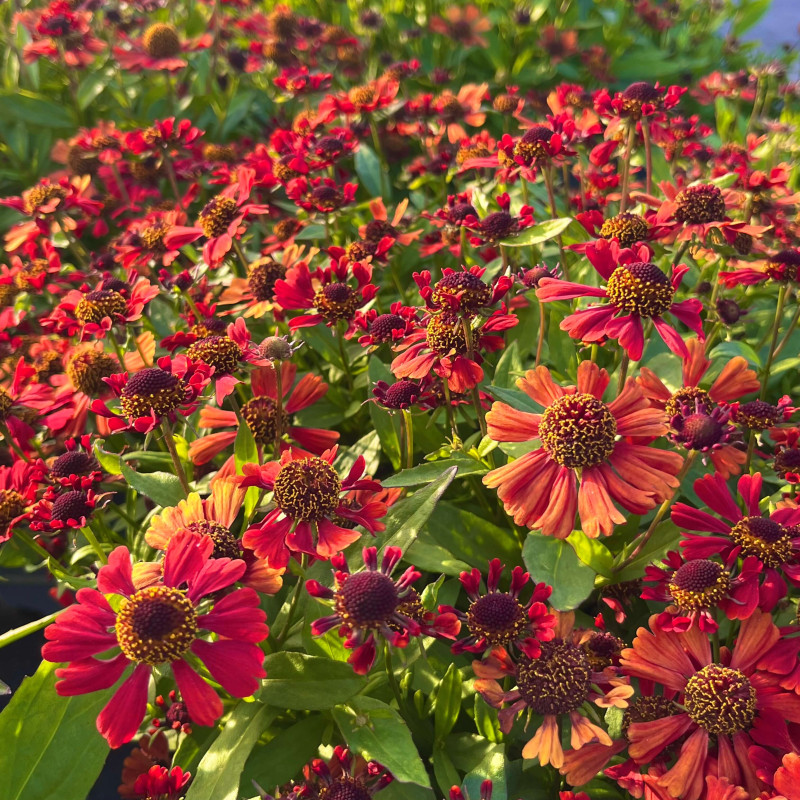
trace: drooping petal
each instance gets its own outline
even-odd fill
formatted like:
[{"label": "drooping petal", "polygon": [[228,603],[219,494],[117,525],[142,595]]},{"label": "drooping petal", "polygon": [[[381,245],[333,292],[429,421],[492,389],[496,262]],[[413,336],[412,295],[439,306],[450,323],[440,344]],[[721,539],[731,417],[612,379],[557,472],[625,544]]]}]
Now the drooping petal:
[{"label": "drooping petal", "polygon": [[185,704],[190,717],[196,724],[211,727],[222,714],[223,710],[222,702],[212,687],[197,674],[183,659],[170,663],[174,674],[179,691]]},{"label": "drooping petal", "polygon": [[260,685],[260,679],[266,676],[262,664],[265,653],[256,645],[245,642],[224,640],[213,642],[198,640],[192,645],[192,650],[205,665],[214,679],[233,697],[248,697],[256,692]]},{"label": "drooping petal", "polygon": [[96,725],[98,730],[113,749],[132,740],[136,734],[147,711],[147,698],[149,681],[152,669],[150,665],[142,663],[137,665],[131,674],[121,685],[98,716]]}]

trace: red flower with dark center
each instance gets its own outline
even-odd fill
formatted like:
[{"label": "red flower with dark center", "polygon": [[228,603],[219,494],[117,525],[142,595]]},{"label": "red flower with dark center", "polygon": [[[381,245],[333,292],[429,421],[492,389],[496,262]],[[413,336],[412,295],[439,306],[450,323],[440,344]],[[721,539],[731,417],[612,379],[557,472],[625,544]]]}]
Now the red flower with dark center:
[{"label": "red flower with dark center", "polygon": [[743,403],[736,402],[731,405],[731,411],[733,420],[747,429],[754,431],[762,431],[775,426],[780,422],[785,422],[792,416],[797,409],[791,405],[791,398],[787,394],[779,400],[778,404],[774,405],[762,400],[755,400]]},{"label": "red flower with dark center", "polygon": [[301,208],[307,211],[316,211],[320,213],[327,214],[337,211],[344,206],[353,202],[358,187],[357,183],[347,183],[342,187],[336,182],[329,178],[312,178],[298,177],[287,182],[286,191],[287,196]]},{"label": "red flower with dark center", "polygon": [[392,304],[388,313],[380,314],[374,309],[370,309],[365,312],[357,311],[354,321],[355,327],[365,330],[365,335],[358,338],[359,344],[365,347],[376,347],[384,343],[395,343],[414,331],[414,327],[419,321],[419,313],[416,308],[405,306],[399,301]]},{"label": "red flower with dark center", "polygon": [[[146,714],[148,687],[154,666],[169,665],[193,722],[210,727],[223,714],[222,704],[216,692],[194,670],[187,659],[189,652],[203,663],[214,681],[233,697],[246,697],[254,693],[265,673],[262,667],[263,653],[257,644],[269,635],[264,612],[259,609],[256,591],[248,588],[237,589],[217,600],[219,591],[231,586],[246,571],[243,560],[211,559],[213,540],[187,531],[173,538],[163,562],[163,579],[140,590],[133,584],[130,552],[124,547],[115,548],[98,574],[98,589],[82,588],[77,593],[77,603],[66,610],[45,631],[46,642],[41,653],[47,661],[71,663],[56,670],[58,694],[72,696],[107,688],[117,683],[131,664],[135,665],[97,718],[97,728],[113,748],[132,740]],[[222,637],[211,642],[199,637],[203,629]],[[114,595],[119,602],[112,607],[105,595]],[[97,658],[115,649],[116,655],[110,658]]]},{"label": "red flower with dark center", "polygon": [[362,550],[365,570],[351,574],[345,556],[340,553],[331,558],[336,589],[330,589],[312,580],[306,581],[306,589],[313,597],[333,601],[336,614],[313,621],[311,629],[313,635],[320,636],[335,627],[339,627],[341,636],[346,637],[345,647],[354,651],[348,660],[358,674],[367,674],[373,665],[376,657],[375,635],[379,633],[387,643],[395,647],[406,647],[410,637],[422,633],[419,624],[410,617],[400,612],[399,607],[404,597],[409,593],[411,586],[421,575],[414,567],[408,567],[399,580],[392,580],[391,575],[402,556],[402,550],[394,547],[386,547],[379,568],[376,548],[370,547]]},{"label": "red flower with dark center", "polygon": [[213,36],[209,33],[204,34],[196,40],[182,41],[177,29],[172,24],[158,22],[150,25],[139,39],[131,39],[123,33],[120,37],[126,46],[116,46],[112,48],[113,55],[120,67],[128,72],[137,73],[143,70],[155,70],[165,72],[178,72],[189,64],[182,56],[186,53],[209,48],[213,42]]},{"label": "red flower with dark center", "polygon": [[383,381],[377,382],[373,391],[375,401],[384,408],[392,411],[408,409],[417,404],[424,393],[419,383],[406,379],[402,379],[390,385]]},{"label": "red flower with dark center", "polygon": [[36,479],[36,473],[33,466],[26,461],[15,460],[11,467],[4,465],[0,466],[0,544],[10,539],[13,534],[15,527],[32,517],[32,508],[35,502],[38,485]]}]

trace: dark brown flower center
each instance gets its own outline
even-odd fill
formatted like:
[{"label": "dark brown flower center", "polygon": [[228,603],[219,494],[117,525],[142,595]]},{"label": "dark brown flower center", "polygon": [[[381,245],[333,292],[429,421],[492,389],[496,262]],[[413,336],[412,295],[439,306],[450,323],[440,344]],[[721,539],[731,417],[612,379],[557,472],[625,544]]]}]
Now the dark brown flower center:
[{"label": "dark brown flower center", "polygon": [[630,723],[642,723],[654,721],[679,713],[673,701],[659,695],[637,697],[623,713],[622,733],[626,734]]},{"label": "dark brown flower center", "polygon": [[481,221],[480,230],[483,236],[492,243],[514,235],[518,232],[519,228],[518,221],[506,211],[499,211],[490,214]]},{"label": "dark brown flower center", "polygon": [[166,251],[163,240],[170,227],[165,222],[160,222],[145,228],[139,232],[139,237],[142,247],[154,253],[160,253]]},{"label": "dark brown flower center", "polygon": [[341,775],[319,791],[318,797],[322,800],[371,800],[372,795],[367,789],[361,780],[347,775]]},{"label": "dark brown flower center", "polygon": [[314,306],[327,321],[350,320],[358,307],[360,299],[358,293],[346,284],[342,283],[332,283],[318,290],[315,295],[313,302]]},{"label": "dark brown flower center", "polygon": [[176,28],[171,25],[163,23],[155,23],[147,28],[143,36],[143,44],[148,55],[152,58],[161,59],[174,57],[180,54],[181,50],[180,40]]},{"label": "dark brown flower center", "polygon": [[747,677],[741,671],[716,664],[710,664],[689,678],[685,688],[684,705],[688,714],[694,722],[712,734],[729,736],[750,728],[756,714],[756,691]]},{"label": "dark brown flower center", "polygon": [[720,189],[712,184],[702,184],[688,187],[680,192],[676,197],[675,201],[678,207],[675,213],[675,218],[680,222],[692,224],[703,224],[723,220],[725,216],[725,203]]},{"label": "dark brown flower center", "polygon": [[319,210],[325,212],[331,212],[336,210],[344,204],[344,195],[337,187],[323,184],[316,187],[312,190],[311,195],[314,203]]},{"label": "dark brown flower center", "polygon": [[32,188],[27,194],[24,205],[27,213],[32,214],[36,212],[39,208],[55,198],[64,199],[67,194],[67,190],[58,185],[44,184]]},{"label": "dark brown flower center", "polygon": [[442,356],[452,353],[463,354],[467,352],[467,344],[461,320],[457,317],[450,315],[440,315],[429,320],[426,335],[426,341],[431,350]]},{"label": "dark brown flower center", "polygon": [[734,525],[729,534],[730,538],[741,550],[742,556],[755,556],[767,567],[777,567],[791,559],[793,554],[792,537],[790,530],[769,518],[758,516],[745,517]]},{"label": "dark brown flower center", "polygon": [[225,232],[236,217],[237,209],[237,203],[231,198],[220,195],[209,200],[199,214],[196,222],[207,238],[213,238],[221,236]]},{"label": "dark brown flower center", "polygon": [[379,315],[370,326],[370,334],[376,342],[389,342],[393,340],[393,331],[404,331],[406,324],[404,318],[397,314],[391,313]]},{"label": "dark brown flower center", "polygon": [[195,361],[200,361],[215,368],[215,376],[228,375],[235,371],[243,354],[240,346],[226,335],[204,338],[192,344],[187,351],[187,357]]},{"label": "dark brown flower center", "polygon": [[622,106],[623,110],[627,115],[638,119],[642,113],[642,108],[644,104],[659,105],[661,98],[661,93],[653,85],[646,82],[635,82],[626,88],[622,93]]},{"label": "dark brown flower center", "polygon": [[74,475],[86,475],[100,467],[95,459],[85,452],[78,450],[64,453],[56,459],[51,466],[50,471],[53,476],[59,478],[64,478]]},{"label": "dark brown flower center", "polygon": [[77,390],[91,397],[95,397],[108,389],[107,385],[103,382],[103,378],[109,377],[119,371],[119,364],[108,354],[92,349],[88,349],[72,355],[66,365],[65,370],[67,375]]},{"label": "dark brown flower center", "polygon": [[274,293],[275,285],[278,280],[285,278],[287,269],[281,264],[268,257],[263,257],[251,263],[249,268],[247,280],[249,288],[255,299],[262,302],[272,300]]},{"label": "dark brown flower center", "polygon": [[782,479],[786,479],[789,474],[796,474],[800,473],[800,450],[792,448],[781,451],[775,455],[773,467],[775,471]]},{"label": "dark brown flower center", "polygon": [[101,289],[87,293],[78,303],[75,309],[75,316],[78,321],[84,324],[89,323],[100,323],[104,317],[109,317],[113,320],[118,315],[124,315],[127,305],[122,295],[113,290]]},{"label": "dark brown flower center", "polygon": [[122,410],[128,418],[135,418],[145,416],[152,410],[157,416],[163,416],[174,410],[184,402],[186,395],[186,385],[178,376],[154,366],[131,375],[121,393],[120,400]]},{"label": "dark brown flower center", "polygon": [[193,532],[208,536],[212,539],[214,546],[212,558],[228,558],[235,559],[241,557],[241,548],[237,539],[228,528],[215,521],[201,520],[189,524],[187,528]]},{"label": "dark brown flower center", "polygon": [[391,385],[386,389],[381,402],[386,408],[399,409],[410,407],[418,400],[421,393],[419,385],[411,380],[403,379]]},{"label": "dark brown flower center", "polygon": [[649,231],[649,226],[645,219],[639,215],[625,212],[605,220],[599,231],[599,236],[605,239],[616,238],[622,247],[631,247],[634,243],[645,241]]},{"label": "dark brown flower center", "polygon": [[595,632],[589,638],[582,642],[581,647],[586,655],[593,670],[599,672],[617,663],[625,644],[621,639],[608,632]]},{"label": "dark brown flower center", "polygon": [[[242,414],[257,444],[265,445],[274,443],[276,429],[277,405],[273,399],[266,396],[258,396],[245,403],[242,409]],[[289,416],[283,411],[280,420],[280,430],[285,431]]]},{"label": "dark brown flower center", "polygon": [[726,427],[713,417],[703,412],[699,412],[687,416],[681,423],[680,434],[679,438],[686,448],[700,450],[711,447],[721,440]]},{"label": "dark brown flower center", "polygon": [[192,604],[183,591],[167,586],[153,586],[138,591],[129,598],[123,599],[117,617],[115,629],[118,642],[123,653],[131,660],[155,665],[177,660],[187,652],[197,633],[196,614]]},{"label": "dark brown flower center", "polygon": [[15,518],[24,514],[27,508],[27,503],[20,493],[12,489],[2,489],[0,492],[0,531],[5,531]]},{"label": "dark brown flower center", "polygon": [[783,250],[769,257],[765,270],[768,276],[774,280],[796,282],[800,273],[800,250]]},{"label": "dark brown flower center", "polygon": [[527,130],[516,144],[514,150],[515,156],[523,159],[525,163],[529,165],[549,158],[548,145],[554,133],[552,129],[541,125],[536,125]]},{"label": "dark brown flower center", "polygon": [[543,446],[552,459],[562,466],[574,469],[592,467],[605,461],[614,450],[617,425],[615,418],[606,404],[589,394],[564,395],[544,410],[540,423],[539,433]]},{"label": "dark brown flower center", "polygon": [[676,604],[682,609],[693,610],[716,607],[727,595],[730,584],[730,580],[728,574],[720,564],[706,559],[697,559],[686,562],[673,574],[668,586],[671,595]]},{"label": "dark brown flower center", "polygon": [[755,400],[740,405],[737,409],[735,415],[735,421],[748,428],[754,430],[764,430],[777,424],[782,419],[782,412],[778,407],[761,400]]},{"label": "dark brown flower center", "polygon": [[33,280],[43,275],[47,271],[48,263],[45,259],[33,259],[23,265],[19,272],[15,275],[15,284],[19,289],[24,290],[31,288]]},{"label": "dark brown flower center", "polygon": [[675,291],[670,280],[654,263],[637,262],[630,264],[617,266],[608,281],[607,290],[609,301],[620,309],[645,317],[659,317],[670,308]]},{"label": "dark brown flower center", "polygon": [[391,578],[378,571],[364,571],[347,576],[336,593],[335,605],[336,609],[346,623],[359,628],[375,628],[387,624],[395,612],[400,601],[397,590]]},{"label": "dark brown flower center", "polygon": [[277,474],[274,484],[274,502],[288,516],[298,520],[315,522],[332,514],[340,504],[339,496],[342,489],[341,479],[338,474],[328,462],[318,457],[309,457],[286,463]]},{"label": "dark brown flower center", "polygon": [[69,491],[59,495],[53,503],[51,510],[51,519],[66,522],[71,519],[76,521],[84,517],[90,516],[92,510],[85,492],[79,491]]},{"label": "dark brown flower center", "polygon": [[[453,272],[445,276],[435,284],[431,300],[437,306],[444,309],[460,310],[466,313],[475,313],[480,309],[488,305],[491,299],[491,290],[478,276],[466,271]],[[447,298],[458,300],[454,307],[448,302]]]},{"label": "dark brown flower center", "polygon": [[707,391],[696,387],[683,387],[673,394],[671,398],[667,401],[665,408],[665,414],[669,419],[681,413],[684,406],[687,405],[692,408],[696,408],[696,401],[700,401],[702,407],[708,414],[714,409],[714,405],[710,399]]},{"label": "dark brown flower center", "polygon": [[514,597],[507,593],[491,592],[472,602],[467,613],[467,622],[470,632],[474,635],[485,638],[491,646],[508,645],[514,642],[521,637],[526,628],[527,619],[524,608]]},{"label": "dark brown flower center", "polygon": [[591,666],[585,654],[578,646],[560,639],[555,639],[549,642],[541,642],[541,656],[533,660],[525,656],[521,656],[517,666],[517,684],[521,697],[534,712],[541,715],[553,715],[566,714],[579,708],[588,697],[591,681]]}]

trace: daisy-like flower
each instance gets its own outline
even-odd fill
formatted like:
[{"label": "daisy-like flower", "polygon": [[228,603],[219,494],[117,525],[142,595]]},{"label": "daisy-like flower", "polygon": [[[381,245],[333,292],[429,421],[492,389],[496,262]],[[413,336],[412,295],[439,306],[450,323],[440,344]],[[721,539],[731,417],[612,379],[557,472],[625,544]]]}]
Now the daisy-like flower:
[{"label": "daisy-like flower", "polygon": [[101,400],[92,401],[91,410],[107,419],[110,430],[117,431],[133,429],[141,433],[151,432],[166,418],[173,422],[177,419],[176,412],[188,417],[196,409],[201,394],[210,381],[212,370],[204,364],[197,364],[180,355],[173,358],[166,356],[158,359],[157,366],[146,368],[132,374],[120,373],[104,379],[117,396],[124,419],[113,411]]},{"label": "daisy-like flower", "polygon": [[354,320],[355,327],[365,331],[365,335],[360,336],[358,340],[362,347],[370,347],[374,348],[384,343],[395,343],[413,332],[415,326],[419,321],[419,312],[416,308],[405,306],[399,301],[392,304],[388,313],[380,314],[373,307],[365,312],[360,311],[356,313]]},{"label": "daisy-like flower", "polygon": [[[632,687],[614,684],[605,692],[596,688],[598,683],[608,684],[607,676],[595,670],[586,652],[571,636],[574,613],[558,614],[554,638],[541,643],[541,654],[534,660],[523,654],[514,662],[502,648],[494,649],[486,661],[473,661],[473,669],[476,675],[475,688],[489,705],[497,709],[501,730],[509,734],[517,715],[533,713],[543,718],[534,735],[521,750],[523,759],[537,758],[542,766],[550,764],[559,769],[563,764],[564,754],[561,743],[560,722],[566,722],[570,729],[570,741],[574,750],[594,741],[609,745],[613,742],[604,730],[591,722],[580,712],[585,702],[590,701],[601,707],[627,708],[627,699],[633,692]],[[499,682],[509,677],[515,678],[515,687],[506,692]]]},{"label": "daisy-like flower", "polygon": [[607,90],[599,91],[594,99],[596,109],[601,115],[609,117],[629,118],[635,120],[655,115],[660,111],[667,110],[675,107],[687,89],[675,85],[667,87],[661,86],[657,82],[653,85],[643,81],[633,83],[621,92],[617,92],[612,98]]},{"label": "daisy-like flower", "polygon": [[534,224],[533,211],[532,207],[525,205],[520,208],[519,216],[515,216],[510,213],[510,197],[506,192],[497,196],[496,200],[501,210],[496,212],[492,212],[481,220],[475,215],[468,215],[462,224],[475,234],[470,237],[470,241],[473,246],[479,247],[485,244],[495,244],[503,240],[517,236],[521,231]]},{"label": "daisy-like flower", "polygon": [[481,34],[485,33],[491,29],[492,25],[489,19],[483,15],[478,7],[472,3],[464,7],[453,5],[445,9],[443,17],[435,16],[430,19],[428,26],[434,32],[446,36],[463,46],[468,47],[475,46],[484,48],[488,47],[488,42]]},{"label": "daisy-like flower", "polygon": [[191,772],[185,772],[178,766],[170,768],[159,765],[154,765],[145,773],[139,776],[134,783],[133,790],[135,797],[152,798],[159,800],[178,800],[183,797],[191,779]]},{"label": "daisy-like flower", "polygon": [[438,117],[437,124],[438,132],[436,140],[446,137],[451,144],[457,144],[469,136],[463,125],[478,127],[484,126],[486,114],[480,110],[482,102],[488,91],[488,84],[463,84],[456,95],[447,90],[433,100],[432,110]]},{"label": "daisy-like flower", "polygon": [[413,278],[427,307],[432,310],[473,315],[497,304],[513,285],[513,278],[503,275],[494,280],[490,287],[481,279],[486,269],[476,266],[470,267],[462,266],[461,270],[443,269],[441,278],[433,285],[431,273],[427,270],[420,273],[413,273]]},{"label": "daisy-like flower", "polygon": [[468,652],[482,655],[486,650],[502,647],[509,651],[519,650],[531,659],[538,658],[541,653],[541,642],[551,640],[554,636],[555,617],[549,613],[545,603],[553,589],[542,582],[534,584],[532,594],[524,604],[519,599],[520,593],[530,580],[530,575],[517,566],[512,570],[510,586],[508,592],[498,591],[499,583],[504,567],[498,558],[490,561],[485,595],[480,592],[481,572],[476,568],[460,574],[459,579],[471,603],[466,613],[451,606],[440,606],[439,611],[453,613],[468,631],[467,637],[456,641],[451,647],[453,654]]},{"label": "daisy-like flower", "polygon": [[[621,213],[606,219],[600,211],[595,209],[576,214],[576,218],[592,237],[610,240],[615,239],[621,248],[633,248],[636,244],[646,242],[655,237],[657,229],[652,228],[645,218],[638,214],[627,212]],[[568,247],[576,252],[585,252],[589,243],[579,243]]]},{"label": "daisy-like flower", "polygon": [[79,488],[49,486],[42,497],[33,509],[30,524],[31,529],[37,531],[61,531],[65,529],[79,529],[85,527],[97,508],[101,508],[110,501],[113,493],[97,495],[92,488],[84,490]]},{"label": "daisy-like flower", "polygon": [[712,659],[711,643],[707,635],[694,626],[684,632],[664,631],[652,617],[649,630],[640,627],[632,647],[622,652],[622,673],[662,685],[666,692],[674,692],[682,709],[671,717],[650,722],[634,722],[628,727],[629,753],[639,764],[646,764],[672,744],[682,740],[676,762],[657,780],[657,785],[671,796],[685,800],[698,800],[703,794],[705,776],[723,777],[746,789],[749,797],[757,797],[762,788],[747,750],[755,742],[773,752],[782,750],[786,735],[786,722],[800,722],[800,696],[782,690],[769,670],[778,656],[780,635],[769,614],[756,609],[751,616],[743,620],[733,648],[721,664]]},{"label": "daisy-like flower", "polygon": [[800,249],[785,249],[773,254],[768,254],[762,259],[738,266],[732,271],[721,271],[718,278],[726,287],[730,288],[740,285],[748,286],[758,284],[769,280],[790,284],[797,283],[800,276]]},{"label": "daisy-like flower", "polygon": [[4,542],[11,538],[15,527],[30,518],[32,514],[32,507],[36,501],[37,487],[37,474],[34,466],[25,461],[17,460],[10,466],[0,465],[0,543]]},{"label": "daisy-like flower", "polygon": [[85,435],[77,439],[68,439],[64,442],[65,452],[47,462],[41,461],[37,464],[41,477],[65,488],[81,489],[86,490],[94,487],[102,480],[103,474],[99,463],[92,453],[92,444],[90,435]]},{"label": "daisy-like flower", "polygon": [[700,315],[702,303],[697,297],[674,303],[675,293],[689,268],[685,265],[673,266],[671,279],[650,261],[653,252],[645,245],[621,249],[616,241],[600,240],[586,247],[586,256],[607,284],[603,289],[555,279],[543,279],[537,291],[537,298],[543,302],[570,300],[581,297],[601,298],[605,303],[590,306],[567,316],[559,326],[573,338],[586,342],[603,342],[607,338],[617,339],[632,361],[641,359],[644,347],[643,319],[651,319],[658,333],[672,351],[681,356],[689,355],[685,344],[677,330],[664,319],[663,314],[670,313],[703,338],[703,330]]},{"label": "daisy-like flower", "polygon": [[176,247],[167,248],[164,239],[168,231],[177,226],[186,224],[186,214],[178,210],[165,211],[157,210],[148,213],[144,217],[133,220],[127,227],[125,232],[114,245],[119,261],[125,269],[148,268],[153,262],[166,267],[170,266],[180,254]]},{"label": "daisy-like flower", "polygon": [[247,216],[266,214],[269,210],[268,206],[251,202],[250,198],[255,182],[255,172],[252,168],[240,167],[237,172],[237,179],[235,183],[227,187],[218,195],[210,199],[199,213],[194,227],[174,226],[163,238],[163,245],[170,249],[178,249],[202,237],[206,239],[203,248],[203,259],[208,266],[213,268],[219,265],[233,246],[233,240],[239,237],[244,230],[243,223]]},{"label": "daisy-like flower", "polygon": [[365,460],[361,455],[343,479],[333,466],[337,450],[335,446],[317,457],[289,449],[282,454],[280,459],[263,465],[245,464],[240,482],[243,487],[255,486],[273,493],[274,508],[258,523],[250,527],[243,535],[243,545],[274,568],[286,567],[293,553],[304,553],[325,561],[361,537],[354,528],[360,525],[373,534],[386,527],[378,520],[386,514],[387,505],[374,499],[369,499],[357,508],[350,505],[341,494],[363,489],[368,498],[373,498],[381,491],[380,483],[364,476]]},{"label": "daisy-like flower", "polygon": [[36,424],[39,420],[56,411],[61,404],[48,385],[34,381],[35,371],[23,358],[18,358],[11,380],[0,385],[0,438],[9,437],[23,448],[29,450],[30,442],[36,433],[31,424]]},{"label": "daisy-like flower", "polygon": [[114,57],[121,68],[129,72],[137,73],[143,70],[153,70],[171,72],[178,72],[189,64],[182,56],[184,53],[207,48],[212,44],[213,38],[209,32],[194,41],[182,42],[177,29],[171,24],[158,22],[150,25],[144,32],[140,39],[134,40],[122,34],[121,38],[126,46],[115,46],[112,50]]},{"label": "daisy-like flower", "polygon": [[[318,402],[327,392],[328,386],[318,375],[306,374],[295,384],[297,366],[289,362],[283,362],[278,367],[281,371],[281,401],[280,410],[277,402],[278,392],[275,369],[267,367],[256,368],[250,375],[250,386],[253,397],[241,406],[241,414],[259,447],[273,446],[277,436],[282,440],[288,436],[289,446],[295,444],[313,454],[319,455],[335,445],[339,437],[338,432],[290,424],[292,415]],[[205,405],[200,410],[198,427],[218,431],[191,441],[189,448],[189,458],[196,465],[205,464],[235,442],[239,423],[236,413]]]},{"label": "daisy-like flower", "polygon": [[560,130],[543,124],[530,125],[517,140],[506,133],[499,142],[498,157],[501,164],[508,169],[520,168],[522,177],[531,182],[536,178],[535,167],[545,167],[565,154],[574,154],[573,150],[567,150],[565,146],[574,133],[574,123],[570,120],[566,126],[556,124],[556,118],[549,116],[548,121]]},{"label": "daisy-like flower", "polygon": [[776,449],[773,460],[773,469],[780,478],[790,484],[800,483],[800,429],[795,427],[787,429],[775,428],[770,430],[770,438],[776,443]]},{"label": "daisy-like flower", "polygon": [[314,211],[324,214],[332,213],[353,202],[358,187],[357,183],[346,183],[342,186],[331,178],[323,177],[312,178],[298,177],[289,181],[286,188],[286,195],[301,208],[309,212]]},{"label": "daisy-like flower", "polygon": [[419,624],[399,610],[413,583],[422,575],[413,567],[408,567],[399,579],[393,580],[390,576],[402,557],[401,548],[386,547],[379,567],[376,547],[363,548],[362,554],[365,570],[351,574],[346,557],[340,553],[331,558],[336,589],[330,589],[313,580],[306,581],[306,590],[314,597],[334,602],[335,614],[313,621],[311,628],[313,636],[322,635],[335,627],[339,627],[341,636],[346,637],[345,647],[354,651],[348,660],[356,673],[366,675],[372,667],[376,656],[376,634],[380,634],[387,643],[395,647],[406,647],[411,636],[418,636],[421,631]]},{"label": "daisy-like flower", "polygon": [[792,399],[786,394],[774,405],[762,400],[754,400],[746,402],[736,402],[731,404],[732,417],[735,422],[752,431],[762,431],[770,429],[782,422],[786,422],[798,409],[792,405]]},{"label": "daisy-like flower", "polygon": [[184,530],[210,537],[214,543],[212,558],[243,559],[246,565],[246,570],[240,579],[241,583],[262,593],[272,595],[281,589],[283,569],[271,569],[263,560],[256,558],[252,552],[243,549],[240,538],[232,530],[237,516],[242,506],[247,490],[238,485],[238,481],[232,477],[214,480],[211,485],[211,496],[202,499],[199,494],[192,492],[175,507],[166,508],[151,518],[149,527],[144,536],[146,542],[153,548],[166,551],[174,537]]},{"label": "daisy-like flower", "polygon": [[765,517],[759,507],[763,482],[761,473],[740,477],[737,486],[738,498],[744,505],[744,514],[724,480],[719,476],[706,476],[694,482],[694,490],[698,497],[714,514],[678,502],[672,509],[672,520],[685,534],[681,546],[686,559],[702,559],[718,555],[729,568],[734,567],[739,559],[755,558],[761,566],[760,570],[749,573],[743,587],[734,596],[742,604],[771,611],[787,591],[786,579],[796,587],[800,585],[800,509],[780,508]]},{"label": "daisy-like flower", "polygon": [[347,115],[362,114],[367,114],[389,106],[395,99],[399,90],[400,82],[389,76],[383,76],[364,85],[354,87],[347,92],[335,95],[328,93],[319,104],[318,114],[323,117],[332,111]]},{"label": "daisy-like flower", "polygon": [[313,309],[313,313],[303,314],[290,320],[289,325],[291,330],[323,323],[331,327],[341,321],[347,323],[346,337],[352,335],[355,329],[353,320],[358,310],[374,298],[378,290],[371,282],[373,269],[371,264],[360,262],[350,263],[346,257],[331,261],[330,267],[318,268],[312,273],[305,262],[300,262],[275,284],[275,296],[277,304],[284,310]]},{"label": "daisy-like flower", "polygon": [[[245,563],[238,559],[213,559],[213,539],[186,531],[174,537],[166,551],[162,580],[138,590],[134,583],[131,555],[126,547],[117,547],[97,575],[97,589],[83,588],[77,592],[77,603],[66,610],[45,630],[44,660],[71,663],[57,670],[56,691],[62,696],[78,695],[111,687],[135,664],[97,718],[97,728],[113,748],[132,740],[146,714],[148,689],[154,666],[164,665],[172,673],[193,722],[210,727],[223,713],[223,705],[215,690],[199,676],[192,664],[200,660],[215,681],[233,697],[248,697],[258,689],[259,679],[265,677],[262,651],[257,644],[269,634],[256,592],[249,588],[238,588],[220,598],[219,592],[233,585],[245,573]],[[221,637],[213,642],[200,637],[200,631],[209,631]],[[112,658],[97,657],[114,651]],[[116,599],[112,607],[109,594]]]},{"label": "daisy-like flower", "polygon": [[668,428],[660,411],[649,408],[643,393],[633,380],[628,378],[621,394],[609,404],[602,401],[610,380],[607,372],[588,360],[578,367],[577,385],[563,388],[554,382],[548,368],[539,367],[518,380],[516,385],[545,410],[541,415],[522,411],[497,401],[487,416],[488,435],[497,442],[539,441],[541,445],[503,467],[490,471],[483,479],[484,484],[497,490],[500,499],[517,524],[541,530],[543,534],[566,538],[573,529],[576,511],[580,516],[581,530],[589,536],[610,535],[615,525],[626,521],[616,505],[634,514],[643,514],[672,495],[683,460],[680,455],[640,444],[636,440],[651,441],[667,433]]}]

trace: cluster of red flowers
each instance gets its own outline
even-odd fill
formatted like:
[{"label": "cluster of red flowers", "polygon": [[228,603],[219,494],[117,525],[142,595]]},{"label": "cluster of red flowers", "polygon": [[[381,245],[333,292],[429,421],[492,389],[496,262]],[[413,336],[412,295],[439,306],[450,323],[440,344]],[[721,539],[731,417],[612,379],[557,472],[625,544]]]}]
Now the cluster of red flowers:
[{"label": "cluster of red flowers", "polygon": [[[536,47],[554,62],[584,63],[587,84],[555,82],[549,95],[493,82],[458,82],[456,68],[425,74],[426,55],[369,69],[369,38],[279,5],[269,12],[232,0],[199,8],[208,30],[188,37],[147,2],[101,13],[96,4],[58,1],[16,14],[24,64],[48,59],[67,76],[83,123],[87,104],[73,77],[105,60],[130,113],[86,124],[51,151],[58,168],[0,201],[8,213],[0,283],[0,560],[46,568],[63,609],[45,631],[44,659],[55,663],[59,696],[110,692],[96,726],[112,748],[138,740],[123,777],[122,797],[177,800],[192,780],[184,762],[211,742],[176,751],[179,739],[225,718],[238,698],[257,697],[273,657],[285,655],[349,662],[346,682],[378,695],[382,722],[400,715],[431,762],[442,792],[473,769],[455,751],[506,740],[508,759],[536,760],[577,788],[601,776],[635,798],[695,800],[796,797],[800,776],[800,431],[796,423],[800,258],[799,178],[786,149],[768,136],[769,82],[717,72],[692,87],[645,82],[612,85],[602,51],[578,49],[578,32],[546,24]],[[357,733],[358,757],[338,745],[275,792],[281,799],[364,800],[391,783],[398,764],[378,763]],[[431,16],[430,32],[463,48],[488,48],[494,28],[475,5]],[[135,116],[127,76],[144,71],[165,85],[157,119]],[[714,131],[703,107],[713,99],[749,105],[748,131]],[[218,123],[194,111],[188,93],[193,71],[226,111]],[[643,24],[659,34],[671,26],[669,13],[643,0],[635,6]],[[382,19],[365,10],[356,29],[379,29]],[[239,114],[238,82],[257,87]],[[597,578],[579,597],[578,576],[589,569]],[[321,724],[316,732],[326,746],[342,740]],[[247,112],[259,121],[237,134]]]}]

